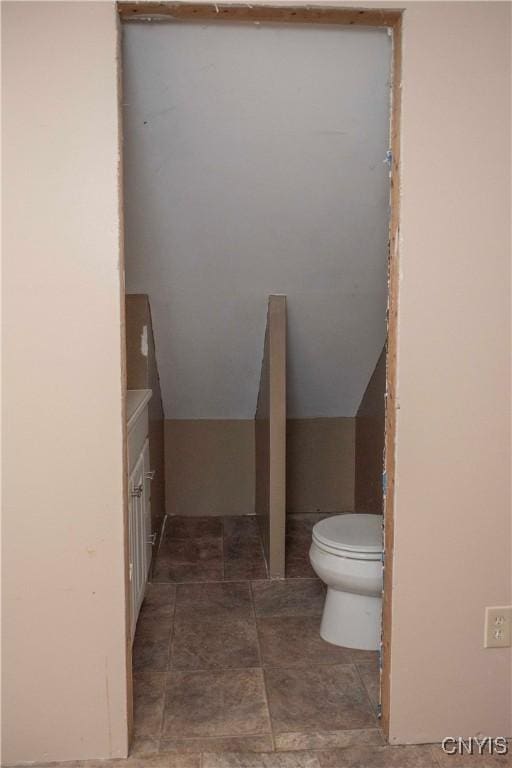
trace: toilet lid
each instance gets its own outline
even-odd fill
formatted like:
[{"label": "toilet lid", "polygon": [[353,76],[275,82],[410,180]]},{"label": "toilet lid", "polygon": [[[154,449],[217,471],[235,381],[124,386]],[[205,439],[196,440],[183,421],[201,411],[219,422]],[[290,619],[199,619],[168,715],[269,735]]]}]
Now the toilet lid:
[{"label": "toilet lid", "polygon": [[324,519],[313,526],[313,538],[319,542],[332,548],[352,552],[382,552],[383,546],[383,534],[382,529],[383,519],[382,515],[366,514],[341,514]]}]

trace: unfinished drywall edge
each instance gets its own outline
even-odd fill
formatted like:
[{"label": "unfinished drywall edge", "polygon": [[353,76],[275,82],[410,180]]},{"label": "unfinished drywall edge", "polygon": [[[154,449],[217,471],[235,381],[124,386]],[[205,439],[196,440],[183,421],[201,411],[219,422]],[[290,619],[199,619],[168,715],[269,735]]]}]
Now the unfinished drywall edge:
[{"label": "unfinished drywall edge", "polygon": [[383,500],[384,532],[384,558],[381,657],[380,676],[380,705],[383,730],[386,738],[390,739],[392,639],[392,606],[394,539],[394,507],[395,485],[397,372],[399,286],[399,249],[401,181],[401,115],[402,93],[402,12],[392,26],[392,75],[390,129],[391,160],[388,288],[388,318],[386,356],[386,383]]},{"label": "unfinished drywall edge", "polygon": [[260,372],[260,376],[254,424],[255,458],[254,468],[255,482],[255,511],[262,542],[263,551],[268,570],[269,556],[269,540],[270,536],[269,523],[269,498],[270,464],[269,379],[269,342],[268,309],[267,305],[267,318],[265,326]]},{"label": "unfinished drywall edge", "polygon": [[[129,464],[128,451],[127,416],[127,336],[125,296],[126,292],[125,277],[125,229],[123,195],[123,130],[122,115],[123,93],[122,70],[122,28],[119,16],[116,25],[116,53],[118,153],[117,176],[118,213],[119,221],[118,233],[119,243],[119,296],[120,326],[121,386],[122,446],[123,478],[123,530],[124,581],[125,621],[124,625],[125,637],[126,701],[127,725],[124,750],[122,756],[127,758],[132,738],[134,719],[132,632],[132,614],[130,560],[128,484],[128,468]],[[111,698],[107,679],[106,686],[106,696]]]},{"label": "unfinished drywall edge", "polygon": [[364,513],[382,514],[383,508],[383,481],[384,459],[385,423],[386,358],[386,350],[384,346],[369,381],[357,412],[355,420],[355,473],[354,504],[355,512]]},{"label": "unfinished drywall edge", "polygon": [[225,3],[163,2],[121,2],[116,3],[121,20],[128,22],[153,21],[160,22],[186,20],[248,22],[262,23],[263,22],[333,24],[378,27],[394,26],[399,20],[401,11],[384,9],[343,7],[344,8],[295,5],[273,5],[261,3],[247,4]]},{"label": "unfinished drywall edge", "polygon": [[285,578],[285,531],[286,509],[286,407],[287,391],[286,372],[287,350],[287,334],[286,295],[270,295],[268,313],[269,333],[268,337],[269,371],[269,541],[269,554],[268,565],[270,578]]}]

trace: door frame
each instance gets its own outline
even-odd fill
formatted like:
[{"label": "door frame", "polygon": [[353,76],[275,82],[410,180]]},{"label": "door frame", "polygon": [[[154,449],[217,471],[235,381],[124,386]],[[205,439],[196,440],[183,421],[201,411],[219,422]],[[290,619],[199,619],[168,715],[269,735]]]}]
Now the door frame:
[{"label": "door frame", "polygon": [[[384,548],[384,587],[383,598],[381,676],[380,693],[382,726],[385,736],[389,741],[392,610],[392,582],[394,551],[394,513],[397,353],[397,318],[399,283],[400,125],[401,104],[402,20],[403,11],[372,8],[280,5],[253,5],[182,2],[131,2],[122,0],[116,3],[120,21],[132,23],[149,21],[163,23],[186,21],[231,22],[246,23],[250,22],[320,24],[389,28],[392,36],[392,60],[390,138],[391,159],[390,178],[390,210],[388,265],[388,299],[387,322],[385,426],[384,471],[383,480]],[[128,690],[131,697],[131,648],[127,664]],[[128,599],[126,605],[128,627],[130,607]]]}]

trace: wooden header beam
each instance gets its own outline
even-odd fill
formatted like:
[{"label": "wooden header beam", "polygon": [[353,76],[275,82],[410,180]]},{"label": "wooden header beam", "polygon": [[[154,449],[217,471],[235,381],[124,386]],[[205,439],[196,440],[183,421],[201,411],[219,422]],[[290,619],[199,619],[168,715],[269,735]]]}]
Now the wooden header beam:
[{"label": "wooden header beam", "polygon": [[121,21],[158,21],[162,22],[202,20],[215,21],[285,23],[355,25],[377,27],[393,27],[399,23],[402,11],[383,9],[337,8],[327,7],[262,5],[256,5],[174,2],[131,2],[122,0],[116,4]]}]

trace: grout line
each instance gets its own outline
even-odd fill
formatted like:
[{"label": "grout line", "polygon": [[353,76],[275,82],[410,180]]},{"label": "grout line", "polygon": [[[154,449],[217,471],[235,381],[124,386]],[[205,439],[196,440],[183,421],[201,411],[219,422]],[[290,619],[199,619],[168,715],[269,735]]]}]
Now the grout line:
[{"label": "grout line", "polygon": [[429,744],[431,753],[435,762],[436,766],[439,766],[439,768],[443,768],[443,764],[441,756],[440,746],[438,742],[433,743]]},{"label": "grout line", "polygon": [[[318,667],[322,668],[331,667],[351,667],[356,666],[351,662],[315,662],[314,664],[306,663],[299,665],[295,664],[289,665],[290,664],[266,666],[262,664],[258,666],[226,667],[215,666],[207,667],[187,667],[182,668],[174,666],[168,669],[166,673],[175,672],[195,675],[197,673],[203,673],[221,674],[229,672],[243,671],[260,669],[265,670],[275,670],[279,669],[294,670],[307,670],[313,667]],[[375,709],[372,704],[372,711]]]},{"label": "grout line", "polygon": [[260,667],[263,684],[263,689],[268,716],[270,731],[270,736],[272,744],[272,748],[275,753],[276,749],[276,745],[272,719],[267,686],[260,642],[258,624],[254,599],[254,595],[251,581],[249,581],[249,587],[251,599],[251,603],[256,632],[256,639],[260,663]]},{"label": "grout line", "polygon": [[258,651],[259,662],[259,666],[263,669],[263,662],[260,643],[259,637],[257,617],[255,607],[254,597],[251,580],[249,582],[249,591],[251,603],[252,613],[252,617],[254,621],[254,625],[256,630],[256,639]]},{"label": "grout line", "polygon": [[175,585],[174,608],[172,615],[172,620],[168,648],[167,661],[166,668],[164,672],[164,676],[162,705],[162,709],[160,719],[160,724],[158,738],[158,752],[160,752],[160,747],[162,739],[162,735],[167,695],[167,685],[171,667],[172,659],[172,648],[174,641],[176,618],[176,610],[178,598],[177,594],[178,590]]},{"label": "grout line", "polygon": [[377,727],[380,727],[380,721],[378,717],[378,713],[377,708],[372,701],[370,696],[366,685],[363,679],[357,662],[352,662],[355,669],[357,675],[367,699],[370,704],[371,710],[375,717],[377,722]]},{"label": "grout line", "polygon": [[258,532],[258,536],[262,558],[265,566],[265,570],[266,574],[265,580],[269,580],[270,578],[268,565],[265,550],[263,543],[263,539],[261,533],[258,521],[256,519],[257,528]]},{"label": "grout line", "polygon": [[[162,581],[152,581],[151,584],[164,585],[172,585],[207,584],[215,584],[258,581],[274,581],[266,577],[248,577],[244,578],[240,576],[233,576],[232,578],[220,579],[204,579],[181,581],[166,580]],[[308,575],[303,577],[285,577],[285,579],[276,579],[277,582],[281,581],[294,581],[298,582],[311,581],[320,581],[319,579]]]},{"label": "grout line", "polygon": [[[166,740],[173,741],[175,737],[181,741],[193,743],[199,741],[206,741],[211,742],[220,741],[228,739],[236,739],[243,740],[253,738],[264,738],[270,735],[266,732],[257,731],[255,732],[244,733],[243,735],[239,736],[231,734],[230,735],[214,736],[187,736],[171,737]],[[190,753],[175,753],[178,754],[192,754]],[[252,752],[246,754],[258,754]],[[208,749],[203,751],[208,752]],[[30,765],[28,768],[32,768]]]},{"label": "grout line", "polygon": [[221,555],[222,559],[222,580],[225,581],[226,574],[225,571],[225,528],[224,519],[225,518],[221,517],[221,547],[222,551]]}]

